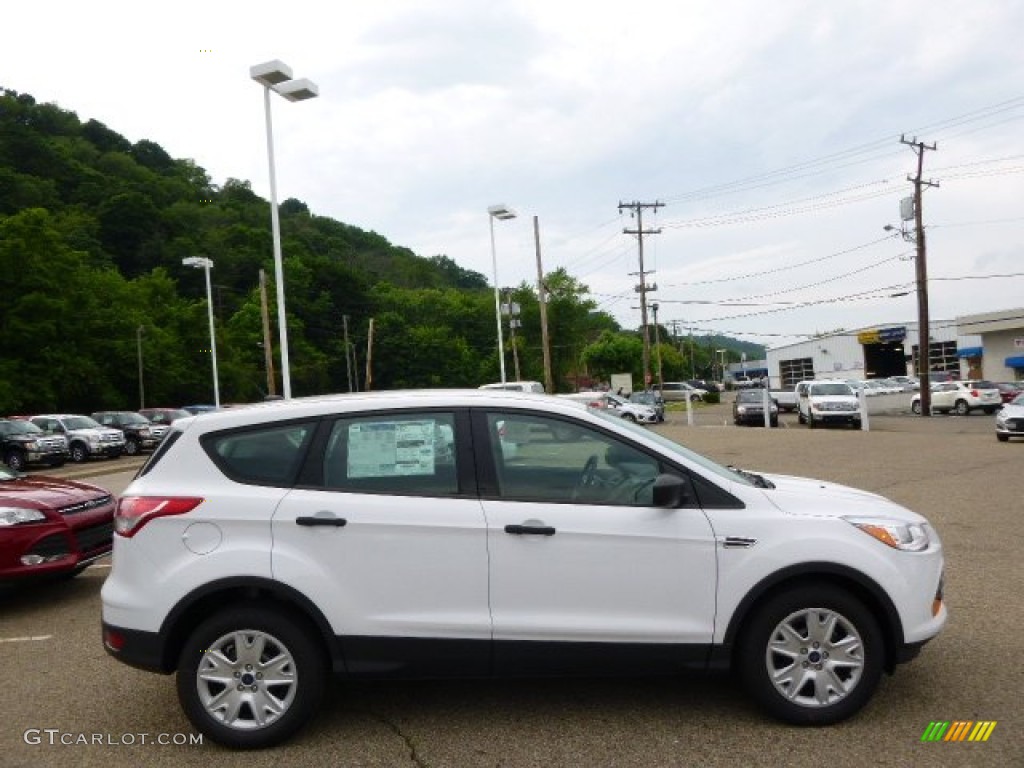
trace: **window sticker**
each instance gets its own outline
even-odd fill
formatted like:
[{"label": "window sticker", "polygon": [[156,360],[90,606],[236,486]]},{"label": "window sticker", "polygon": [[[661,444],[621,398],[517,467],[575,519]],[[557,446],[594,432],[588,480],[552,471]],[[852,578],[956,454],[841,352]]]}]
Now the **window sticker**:
[{"label": "window sticker", "polygon": [[390,476],[434,475],[435,469],[435,422],[430,420],[419,421],[362,423],[349,425],[348,442],[348,478],[364,478]]}]

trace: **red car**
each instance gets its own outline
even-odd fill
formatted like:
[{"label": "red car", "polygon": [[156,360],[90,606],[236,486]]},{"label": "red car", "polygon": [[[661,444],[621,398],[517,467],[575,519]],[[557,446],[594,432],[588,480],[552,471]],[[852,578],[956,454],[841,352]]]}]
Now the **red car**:
[{"label": "red car", "polygon": [[94,561],[110,553],[112,546],[113,518],[116,500],[108,491],[94,485],[46,476],[24,476],[0,465],[0,583],[36,576],[74,576]]},{"label": "red car", "polygon": [[1009,403],[1024,391],[1024,383],[1020,382],[996,382],[995,385],[998,388],[1003,404]]}]

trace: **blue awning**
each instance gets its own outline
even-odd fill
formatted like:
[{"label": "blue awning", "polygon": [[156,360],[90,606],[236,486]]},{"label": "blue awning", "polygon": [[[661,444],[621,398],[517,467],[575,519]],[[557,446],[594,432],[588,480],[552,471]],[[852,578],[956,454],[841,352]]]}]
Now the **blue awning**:
[{"label": "blue awning", "polygon": [[1024,356],[1016,356],[1012,357],[1007,357],[1004,364],[1010,368],[1024,368]]},{"label": "blue awning", "polygon": [[958,349],[957,356],[961,358],[981,357],[983,354],[983,347],[967,347]]}]

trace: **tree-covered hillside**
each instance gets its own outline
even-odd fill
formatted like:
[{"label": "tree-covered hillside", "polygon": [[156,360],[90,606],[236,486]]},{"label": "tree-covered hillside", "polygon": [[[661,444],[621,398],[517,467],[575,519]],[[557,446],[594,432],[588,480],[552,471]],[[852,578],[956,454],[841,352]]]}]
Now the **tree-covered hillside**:
[{"label": "tree-covered hillside", "polygon": [[[276,361],[276,329],[269,203],[253,193],[248,181],[229,179],[219,186],[191,160],[171,158],[157,143],[144,139],[133,144],[95,119],[82,123],[73,112],[3,89],[0,102],[0,413],[138,406],[138,347],[141,340],[146,402],[154,405],[212,400],[204,272],[181,265],[183,257],[200,256],[211,258],[222,401],[258,400],[267,390],[258,286],[260,269],[267,271]],[[373,388],[475,385],[498,378],[493,296],[483,275],[462,268],[442,254],[424,258],[377,235],[310,212],[303,202],[291,198],[280,205],[286,283],[293,392],[297,395],[348,390],[350,375],[363,388],[369,319],[374,317]],[[579,292],[561,297],[563,309],[553,309],[552,324],[576,315],[577,344],[614,324]],[[542,379],[538,324],[532,319],[520,330],[522,376]],[[561,381],[575,365],[563,362],[556,374]],[[347,315],[350,345],[347,357],[342,327]]]}]

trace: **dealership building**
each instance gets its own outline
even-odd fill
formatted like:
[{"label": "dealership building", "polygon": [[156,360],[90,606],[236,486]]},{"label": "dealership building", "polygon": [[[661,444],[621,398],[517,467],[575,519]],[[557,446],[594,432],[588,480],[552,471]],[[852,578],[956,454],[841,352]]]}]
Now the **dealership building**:
[{"label": "dealership building", "polygon": [[[878,325],[824,335],[767,351],[766,365],[771,387],[789,389],[801,380],[816,378],[863,379],[882,378],[897,375],[917,375],[919,355],[917,322]],[[952,373],[962,378],[984,378],[996,381],[1024,380],[1024,308],[961,317],[954,320],[930,322],[928,365],[930,371]]]}]

